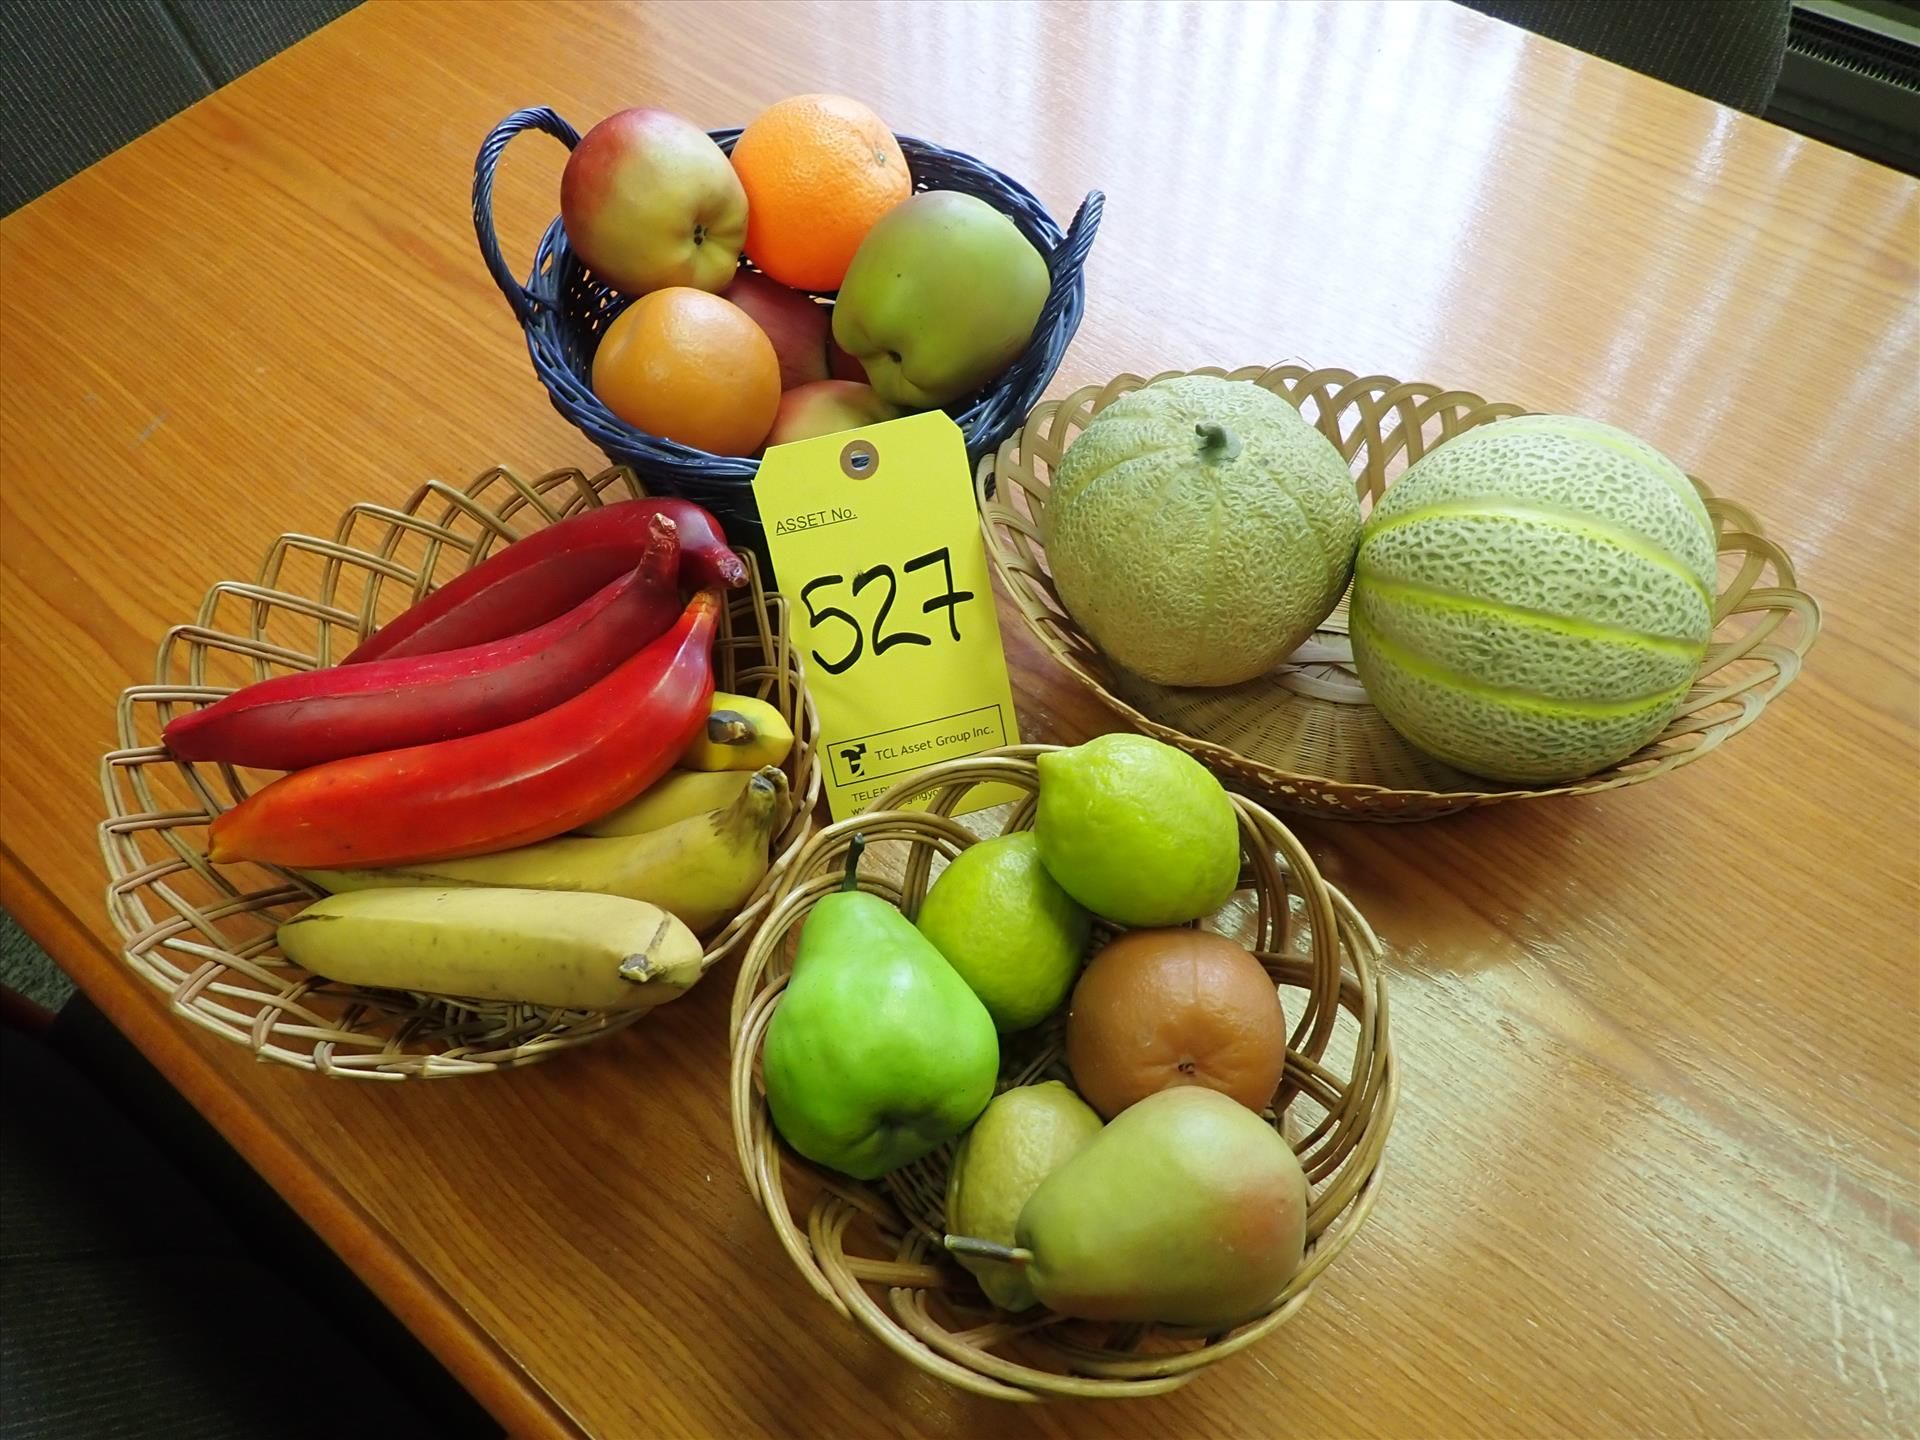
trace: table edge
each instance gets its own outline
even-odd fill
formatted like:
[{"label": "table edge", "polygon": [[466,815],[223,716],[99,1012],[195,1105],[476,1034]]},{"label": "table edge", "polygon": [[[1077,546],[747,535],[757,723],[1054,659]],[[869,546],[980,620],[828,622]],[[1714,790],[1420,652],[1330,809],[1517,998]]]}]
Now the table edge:
[{"label": "table edge", "polygon": [[[139,983],[70,910],[55,898],[6,843],[0,841],[0,906],[53,958],[112,1023],[277,1192],[510,1435],[531,1440],[588,1440],[587,1433],[408,1255],[356,1201],[323,1177],[292,1141],[186,1042],[184,1023],[138,994]],[[310,1077],[309,1083],[351,1083]]]}]

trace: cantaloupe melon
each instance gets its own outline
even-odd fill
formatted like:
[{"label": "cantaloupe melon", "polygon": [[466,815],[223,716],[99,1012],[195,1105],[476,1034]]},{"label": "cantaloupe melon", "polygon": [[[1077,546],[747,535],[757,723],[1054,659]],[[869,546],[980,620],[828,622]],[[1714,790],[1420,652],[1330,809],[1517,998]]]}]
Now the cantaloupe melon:
[{"label": "cantaloupe melon", "polygon": [[1612,426],[1573,417],[1525,416],[1484,425],[1439,445],[1390,486],[1368,519],[1357,556],[1350,608],[1355,665],[1375,707],[1413,745],[1461,769],[1501,781],[1550,782],[1580,777],[1630,755],[1661,732],[1690,687],[1711,635],[1716,572],[1714,528],[1696,491],[1681,470],[1651,446]]},{"label": "cantaloupe melon", "polygon": [[1353,478],[1336,448],[1284,399],[1249,381],[1183,375],[1123,395],[1091,420],[1057,465],[1042,525],[1049,566],[1062,604],[1099,647],[1127,670],[1163,685],[1220,686],[1253,679],[1286,657],[1326,618],[1345,588],[1362,521]]}]

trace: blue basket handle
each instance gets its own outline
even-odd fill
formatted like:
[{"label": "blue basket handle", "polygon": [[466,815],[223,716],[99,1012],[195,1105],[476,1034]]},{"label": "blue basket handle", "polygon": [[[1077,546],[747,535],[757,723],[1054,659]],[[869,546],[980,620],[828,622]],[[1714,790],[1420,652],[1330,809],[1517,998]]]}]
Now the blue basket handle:
[{"label": "blue basket handle", "polygon": [[1105,197],[1103,192],[1095,190],[1089,192],[1080,205],[1054,258],[1055,269],[1065,262],[1076,269],[1083,267],[1089,253],[1103,214]]},{"label": "blue basket handle", "polygon": [[1105,198],[1102,191],[1090,191],[1076,212],[1064,237],[1048,257],[1051,279],[1049,294],[1035,327],[1035,334],[1050,334],[1069,304],[1077,304],[1076,290],[1101,220]]},{"label": "blue basket handle", "polygon": [[571,151],[579,142],[579,133],[553,110],[546,107],[521,108],[505,118],[489,133],[476,156],[472,196],[474,229],[485,264],[523,328],[531,322],[536,305],[546,303],[544,299],[528,291],[515,278],[501,252],[493,218],[493,180],[500,156],[508,141],[524,130],[535,129],[559,139]]}]

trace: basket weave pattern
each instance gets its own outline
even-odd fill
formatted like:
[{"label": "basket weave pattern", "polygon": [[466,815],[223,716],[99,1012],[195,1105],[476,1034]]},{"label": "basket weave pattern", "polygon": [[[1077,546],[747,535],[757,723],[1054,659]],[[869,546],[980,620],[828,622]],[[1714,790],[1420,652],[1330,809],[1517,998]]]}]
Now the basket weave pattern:
[{"label": "basket weave pattern", "polygon": [[[494,176],[506,143],[526,130],[550,135],[572,150],[580,139],[573,126],[548,107],[516,110],[492,130],[477,153],[473,189],[473,219],[482,257],[525,333],[532,363],[555,408],[617,463],[631,465],[657,493],[684,496],[710,508],[739,540],[757,541],[761,525],[750,486],[759,464],[754,458],[715,455],[640,431],[611,414],[591,386],[591,361],[601,333],[631,301],[592,276],[571,246],[560,218],[551,221],[538,246],[527,283],[518,283],[502,254],[492,212]],[[968,155],[908,136],[898,137],[917,191],[948,190],[973,195],[1004,213],[1047,260],[1052,284],[1029,344],[1018,359],[985,390],[950,407],[974,460],[991,453],[1045,391],[1079,325],[1085,303],[1084,266],[1099,224],[1105,198],[1096,190],[1085,198],[1065,234],[1035,196],[1018,182]],[[722,151],[730,153],[741,130],[732,128],[709,132]]]},{"label": "basket weave pattern", "polygon": [[1255,382],[1290,401],[1329,438],[1352,467],[1363,508],[1434,445],[1476,426],[1525,412],[1519,407],[1432,385],[1291,365],[1124,376],[1039,405],[977,475],[988,552],[1022,619],[1049,653],[1133,727],[1193,753],[1230,783],[1289,811],[1335,818],[1412,821],[1511,799],[1596,792],[1641,782],[1702,758],[1750,724],[1792,682],[1819,630],[1819,607],[1796,586],[1792,563],[1750,512],[1695,482],[1717,531],[1720,565],[1714,636],[1692,688],[1663,732],[1634,755],[1581,779],[1554,786],[1494,788],[1415,749],[1370,705],[1352,667],[1344,601],[1288,663],[1252,682],[1218,689],[1161,687],[1114,666],[1068,614],[1053,585],[1041,537],[1053,468],[1091,418],[1122,395],[1159,380],[1190,372]]},{"label": "basket weave pattern", "polygon": [[[344,986],[309,975],[278,955],[273,928],[318,893],[277,868],[250,864],[215,866],[206,859],[207,825],[273,775],[220,764],[177,762],[158,742],[170,718],[270,675],[337,663],[373,630],[442,583],[512,541],[574,512],[646,494],[629,469],[557,470],[530,481],[495,467],[461,490],[432,480],[398,509],[364,502],[349,509],[330,538],[285,534],[272,543],[253,582],[225,581],[211,587],[194,622],[170,629],[156,655],[154,683],[124,690],[117,711],[118,748],[103,757],[100,775],[108,813],[99,834],[110,880],[107,906],[133,969],[168,993],[177,1012],[269,1058],[335,1076],[377,1079],[475,1074],[526,1063],[623,1028],[635,1014],[556,1010]],[[738,947],[771,903],[771,892],[809,833],[821,782],[815,752],[819,724],[789,637],[785,600],[764,590],[756,563],[749,557],[750,585],[732,594],[714,652],[718,688],[768,699],[790,722],[797,738],[786,765],[794,810],[772,844],[773,866],[747,906],[706,944],[708,969]]]},{"label": "basket weave pattern", "polygon": [[[1038,1310],[1017,1317],[995,1310],[941,1246],[951,1145],[871,1186],[820,1170],[785,1150],[772,1126],[757,1067],[765,1035],[791,971],[795,941],[812,905],[839,887],[848,845],[856,831],[867,838],[860,885],[913,915],[940,865],[986,836],[1031,828],[1041,746],[1023,746],[938,764],[900,784],[865,814],[818,831],[786,873],[773,907],[742,962],[733,1000],[731,1110],[738,1154],[748,1185],[801,1274],[824,1299],[916,1366],[969,1391],[994,1398],[1123,1397],[1162,1393],[1264,1337],[1297,1313],[1320,1276],[1353,1239],[1379,1194],[1381,1156],[1398,1094],[1378,942],[1353,905],[1322,879],[1294,835],[1258,805],[1235,796],[1243,848],[1242,890],[1208,926],[1248,945],[1276,979],[1293,1029],[1274,1120],[1300,1156],[1312,1186],[1306,1262],[1268,1314],[1228,1334],[1211,1336],[1167,1327],[1086,1323]],[[1054,1077],[1069,1082],[1059,1016],[1031,1033],[1002,1037],[1001,1089]],[[994,782],[1024,791],[1023,800],[956,821],[951,812],[974,787]],[[1090,954],[1117,933],[1097,923]]]}]

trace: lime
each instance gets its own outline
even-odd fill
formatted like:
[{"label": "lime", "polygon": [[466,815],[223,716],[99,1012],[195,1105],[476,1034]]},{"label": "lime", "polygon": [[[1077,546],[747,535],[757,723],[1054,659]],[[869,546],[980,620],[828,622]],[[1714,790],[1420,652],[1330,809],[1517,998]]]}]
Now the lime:
[{"label": "lime", "polygon": [[1042,754],[1037,761],[1041,782],[1035,824],[1040,856],[1051,876],[1082,906],[1119,924],[1135,927],[1178,925],[1212,913],[1237,887],[1240,864],[1238,821],[1231,801],[1215,776],[1185,752],[1138,734],[1110,734],[1070,749]]},{"label": "lime", "polygon": [[919,911],[918,928],[975,992],[1002,1033],[1029,1028],[1061,1005],[1080,969],[1090,930],[1090,917],[1051,877],[1041,862],[1034,834],[1019,832],[975,844],[950,863],[928,892]]}]

